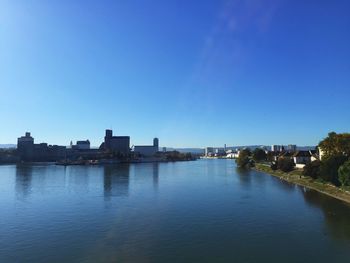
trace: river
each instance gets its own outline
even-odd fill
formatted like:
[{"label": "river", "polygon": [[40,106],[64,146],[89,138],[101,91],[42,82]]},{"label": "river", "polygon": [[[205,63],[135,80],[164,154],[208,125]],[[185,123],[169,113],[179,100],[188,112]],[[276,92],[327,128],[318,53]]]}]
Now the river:
[{"label": "river", "polygon": [[290,184],[262,172],[238,170],[233,160],[202,160],[198,161],[166,163],[123,164],[111,166],[71,166],[67,167],[51,165],[0,165],[0,262],[275,262],[350,262],[350,205],[314,191]]}]

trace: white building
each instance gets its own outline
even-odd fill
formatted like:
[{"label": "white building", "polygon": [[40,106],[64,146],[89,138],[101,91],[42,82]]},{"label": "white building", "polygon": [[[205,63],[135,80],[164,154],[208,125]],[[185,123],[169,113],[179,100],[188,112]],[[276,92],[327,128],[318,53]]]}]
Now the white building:
[{"label": "white building", "polygon": [[296,166],[296,168],[303,168],[306,164],[311,162],[311,155],[310,151],[297,151],[293,156],[293,160]]},{"label": "white building", "polygon": [[76,145],[75,144],[72,148],[80,150],[86,150],[90,149],[90,141],[88,140],[84,140],[86,141],[78,141],[77,140]]},{"label": "white building", "polygon": [[205,150],[205,156],[210,156],[214,154],[214,148],[212,147],[206,147]]},{"label": "white building", "polygon": [[240,151],[233,151],[229,153],[226,155],[226,158],[234,159],[238,158]]}]

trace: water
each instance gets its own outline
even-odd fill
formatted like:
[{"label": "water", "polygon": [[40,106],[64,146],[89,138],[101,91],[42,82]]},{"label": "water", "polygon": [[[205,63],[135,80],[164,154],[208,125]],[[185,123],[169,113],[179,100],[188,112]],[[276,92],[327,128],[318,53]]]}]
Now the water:
[{"label": "water", "polygon": [[42,165],[0,166],[0,262],[307,262],[350,262],[350,207],[341,201],[286,183],[266,174],[253,171],[239,171],[232,160],[200,160],[193,162],[121,165],[115,166],[73,166],[69,167]]}]

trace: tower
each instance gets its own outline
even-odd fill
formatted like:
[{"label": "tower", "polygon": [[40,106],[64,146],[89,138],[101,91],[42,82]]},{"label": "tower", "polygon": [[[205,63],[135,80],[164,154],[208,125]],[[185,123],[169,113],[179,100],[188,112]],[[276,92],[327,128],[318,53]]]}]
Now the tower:
[{"label": "tower", "polygon": [[156,149],[157,152],[159,148],[159,139],[158,138],[154,138],[153,141],[153,145]]},{"label": "tower", "polygon": [[106,129],[105,134],[104,140],[105,144],[105,149],[110,149],[111,140],[113,136],[113,131],[109,129]]}]

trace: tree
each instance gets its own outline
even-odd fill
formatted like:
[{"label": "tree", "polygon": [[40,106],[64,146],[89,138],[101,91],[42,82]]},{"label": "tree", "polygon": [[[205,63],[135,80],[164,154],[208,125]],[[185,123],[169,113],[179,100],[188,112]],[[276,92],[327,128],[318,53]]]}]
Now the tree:
[{"label": "tree", "polygon": [[261,161],[266,160],[266,154],[264,150],[260,148],[256,148],[253,152],[253,160],[257,162]]},{"label": "tree", "polygon": [[322,160],[320,168],[320,178],[321,178],[326,181],[330,182],[337,186],[341,185],[338,179],[338,170],[340,166],[344,164],[344,163],[347,159],[345,156],[341,155],[333,155],[329,157],[323,160]]},{"label": "tree", "polygon": [[338,172],[338,179],[340,182],[342,186],[349,186],[350,184],[350,160],[346,162],[341,166],[339,167]]},{"label": "tree", "polygon": [[270,151],[269,151],[266,156],[266,160],[270,162],[274,161],[274,153]]},{"label": "tree", "polygon": [[240,152],[238,158],[237,157],[236,162],[238,166],[238,167],[243,168],[247,167],[248,165],[249,167],[250,161],[250,157],[249,159],[250,154],[250,150],[249,149],[245,149],[241,151]]},{"label": "tree", "polygon": [[185,154],[185,159],[188,160],[194,160],[194,156],[193,158],[192,153],[188,152]]},{"label": "tree", "polygon": [[278,159],[277,164],[277,168],[282,171],[285,172],[289,172],[293,170],[295,165],[292,159],[288,158],[284,158],[282,157]]},{"label": "tree", "polygon": [[319,147],[322,151],[324,155],[325,158],[336,155],[343,155],[349,157],[350,155],[350,133],[346,133],[338,134],[334,132],[330,132],[326,138],[319,143]]},{"label": "tree", "polygon": [[303,169],[303,174],[304,176],[308,176],[314,179],[318,178],[320,175],[320,168],[321,162],[317,160],[314,161],[305,165]]}]

